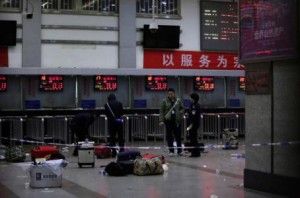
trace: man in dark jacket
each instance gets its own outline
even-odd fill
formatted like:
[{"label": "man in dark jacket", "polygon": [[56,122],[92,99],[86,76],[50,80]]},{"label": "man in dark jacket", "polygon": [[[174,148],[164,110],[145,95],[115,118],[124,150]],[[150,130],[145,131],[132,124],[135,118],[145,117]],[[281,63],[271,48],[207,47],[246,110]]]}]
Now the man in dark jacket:
[{"label": "man in dark jacket", "polygon": [[200,106],[198,102],[199,100],[199,96],[197,93],[193,93],[190,95],[191,99],[192,103],[191,103],[188,114],[188,127],[190,142],[190,146],[194,148],[191,149],[191,156],[189,157],[200,157],[200,148],[198,148],[198,136],[197,132],[199,128],[200,124]]},{"label": "man in dark jacket", "polygon": [[112,157],[115,157],[117,154],[116,147],[115,149],[117,139],[116,136],[118,137],[118,143],[120,148],[120,152],[124,151],[124,142],[123,125],[123,121],[122,117],[124,113],[122,103],[117,100],[115,95],[114,94],[110,94],[107,98],[107,102],[105,105],[105,115],[107,116],[108,120],[108,128],[110,136],[110,147],[112,147]]},{"label": "man in dark jacket", "polygon": [[[71,121],[70,123],[70,127],[72,134],[72,136],[76,135],[76,143],[78,144],[79,141],[84,141],[89,138],[88,131],[89,127],[94,121],[94,115],[89,113],[80,113],[76,115],[75,116]],[[78,145],[77,145],[74,150],[73,155],[76,156],[78,155]]]},{"label": "man in dark jacket", "polygon": [[181,121],[183,116],[184,108],[182,101],[175,95],[175,91],[172,87],[167,90],[167,97],[162,101],[160,109],[159,124],[161,126],[165,125],[166,131],[166,137],[169,149],[169,155],[170,157],[174,156],[174,151],[173,142],[174,138],[175,138],[177,145],[177,154],[182,157],[181,136]]}]

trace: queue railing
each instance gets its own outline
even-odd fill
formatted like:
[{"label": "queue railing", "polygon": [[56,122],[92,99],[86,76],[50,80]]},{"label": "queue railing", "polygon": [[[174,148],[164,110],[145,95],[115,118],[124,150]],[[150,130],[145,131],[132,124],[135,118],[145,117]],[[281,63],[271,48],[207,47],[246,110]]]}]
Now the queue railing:
[{"label": "queue railing", "polygon": [[[4,142],[10,146],[15,145],[15,144],[17,141],[18,140],[23,139],[24,131],[24,125],[25,117],[4,117],[0,118],[0,144],[4,143]],[[21,140],[21,145],[23,144]]]}]

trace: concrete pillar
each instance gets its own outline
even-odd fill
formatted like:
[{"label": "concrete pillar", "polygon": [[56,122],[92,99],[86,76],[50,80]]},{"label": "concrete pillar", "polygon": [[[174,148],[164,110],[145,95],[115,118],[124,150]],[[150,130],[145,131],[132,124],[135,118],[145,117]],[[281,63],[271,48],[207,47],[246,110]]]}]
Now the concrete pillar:
[{"label": "concrete pillar", "polygon": [[136,1],[134,0],[123,0],[119,1],[119,68],[136,68]]},{"label": "concrete pillar", "polygon": [[[24,0],[23,3],[22,27],[22,67],[41,67],[41,1],[34,1]],[[32,14],[31,16],[29,15]]]}]

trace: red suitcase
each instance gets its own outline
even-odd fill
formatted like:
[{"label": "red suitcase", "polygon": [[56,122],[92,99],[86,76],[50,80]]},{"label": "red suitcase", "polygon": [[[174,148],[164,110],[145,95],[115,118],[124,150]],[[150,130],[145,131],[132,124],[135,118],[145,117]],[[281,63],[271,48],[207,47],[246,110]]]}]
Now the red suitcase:
[{"label": "red suitcase", "polygon": [[36,147],[37,148],[31,150],[31,158],[34,162],[35,158],[43,158],[47,156],[48,155],[54,154],[55,153],[59,153],[59,151],[57,147],[53,146],[40,146]]},{"label": "red suitcase", "polygon": [[95,154],[97,157],[98,158],[110,158],[112,154],[111,153],[111,149],[110,149],[108,144],[100,144],[102,145],[98,145],[94,147],[95,149]]}]

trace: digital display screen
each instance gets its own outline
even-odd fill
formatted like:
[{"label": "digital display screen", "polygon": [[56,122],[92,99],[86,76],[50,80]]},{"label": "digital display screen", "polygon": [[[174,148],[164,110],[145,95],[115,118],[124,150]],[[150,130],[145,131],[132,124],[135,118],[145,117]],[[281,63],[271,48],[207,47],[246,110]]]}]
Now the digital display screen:
[{"label": "digital display screen", "polygon": [[214,51],[224,51],[237,52],[238,50],[239,39],[238,14],[238,7],[237,3],[227,2],[205,1],[200,1],[200,22],[201,30],[200,28],[201,34],[201,50]]},{"label": "digital display screen", "polygon": [[240,62],[266,61],[278,59],[276,60],[291,58],[297,58],[298,53],[299,53],[297,44],[298,42],[297,30],[299,26],[297,22],[297,0],[244,0],[239,1],[240,33]]},{"label": "digital display screen", "polygon": [[240,90],[244,91],[245,89],[246,82],[245,81],[245,77],[240,77],[239,80],[239,90]]},{"label": "digital display screen", "polygon": [[42,91],[62,91],[64,86],[63,80],[63,76],[61,75],[42,75],[40,76],[40,80],[39,89]]},{"label": "digital display screen", "polygon": [[7,89],[7,76],[3,75],[0,75],[0,91],[6,91]]},{"label": "digital display screen", "polygon": [[214,77],[207,77],[201,76],[198,76],[194,77],[194,90],[199,91],[213,91],[215,86],[214,79]]},{"label": "digital display screen", "polygon": [[146,91],[166,91],[168,86],[167,81],[167,77],[165,76],[147,76],[145,81],[145,85]]},{"label": "digital display screen", "polygon": [[100,91],[113,91],[117,90],[117,76],[107,75],[96,75],[94,78],[94,89]]}]

